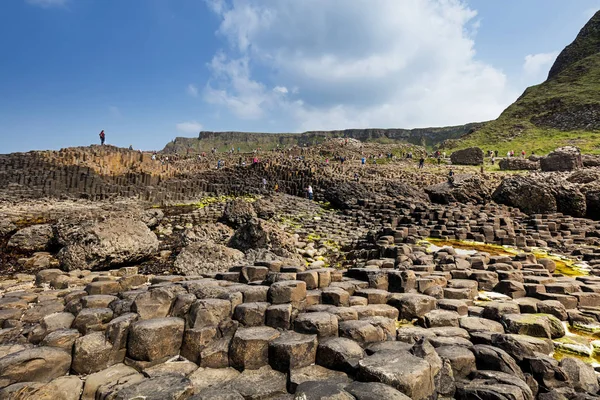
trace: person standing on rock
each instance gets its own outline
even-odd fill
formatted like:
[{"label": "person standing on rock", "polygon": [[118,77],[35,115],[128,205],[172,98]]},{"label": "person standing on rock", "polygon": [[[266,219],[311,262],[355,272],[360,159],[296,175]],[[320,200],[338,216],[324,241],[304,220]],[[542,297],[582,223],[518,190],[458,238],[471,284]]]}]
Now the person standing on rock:
[{"label": "person standing on rock", "polygon": [[99,135],[101,143],[101,145],[104,145],[105,143],[105,138],[106,138],[104,130],[102,130]]},{"label": "person standing on rock", "polygon": [[267,181],[266,178],[263,178],[262,180],[263,190],[266,190]]},{"label": "person standing on rock", "polygon": [[309,184],[306,190],[307,190],[308,199],[311,201],[313,200],[313,195],[314,195],[312,186],[310,185]]},{"label": "person standing on rock", "polygon": [[418,168],[421,169],[425,168],[424,167],[424,164],[425,160],[423,156],[422,155],[419,161],[419,165]]},{"label": "person standing on rock", "polygon": [[361,159],[361,164],[364,166],[366,163],[366,158],[363,156]]}]

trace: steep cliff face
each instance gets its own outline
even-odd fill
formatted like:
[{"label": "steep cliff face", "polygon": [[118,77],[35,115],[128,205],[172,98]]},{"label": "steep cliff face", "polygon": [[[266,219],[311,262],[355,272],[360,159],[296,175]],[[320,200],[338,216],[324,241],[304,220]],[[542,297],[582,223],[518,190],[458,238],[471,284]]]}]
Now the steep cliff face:
[{"label": "steep cliff face", "polygon": [[169,153],[180,153],[208,151],[214,147],[223,150],[231,148],[237,149],[238,147],[245,151],[260,147],[268,150],[278,146],[285,147],[296,145],[302,146],[319,144],[329,138],[340,137],[356,139],[366,142],[378,142],[382,143],[403,142],[428,147],[433,147],[447,139],[457,138],[481,127],[485,123],[473,123],[459,126],[438,128],[406,129],[351,129],[335,131],[313,131],[295,134],[291,133],[264,133],[242,132],[210,132],[206,131],[200,132],[198,138],[185,138],[179,137],[167,144],[162,152]]},{"label": "steep cliff face", "polygon": [[574,41],[561,52],[557,58],[549,73],[548,79],[555,77],[570,66],[600,51],[600,12],[599,10],[582,29]]},{"label": "steep cliff face", "polygon": [[487,149],[497,149],[502,152],[521,149],[538,153],[547,153],[555,148],[567,145],[576,145],[586,152],[600,152],[600,10],[582,29],[575,40],[561,52],[550,71],[548,79],[544,83],[526,89],[519,99],[505,110],[498,119],[459,139],[445,142],[442,147],[456,149],[477,146]]}]

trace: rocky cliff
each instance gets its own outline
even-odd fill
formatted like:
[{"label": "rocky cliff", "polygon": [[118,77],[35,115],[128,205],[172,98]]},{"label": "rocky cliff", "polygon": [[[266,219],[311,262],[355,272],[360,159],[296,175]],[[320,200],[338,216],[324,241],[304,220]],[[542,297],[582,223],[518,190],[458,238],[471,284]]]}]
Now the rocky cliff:
[{"label": "rocky cliff", "polygon": [[447,139],[457,138],[481,127],[485,123],[472,123],[459,126],[437,128],[405,129],[352,129],[333,131],[313,131],[301,133],[264,133],[242,132],[210,132],[206,131],[200,132],[198,138],[187,138],[179,137],[167,144],[163,151],[165,153],[180,153],[208,151],[214,147],[223,150],[239,147],[245,151],[260,147],[264,149],[272,149],[278,146],[285,147],[296,145],[302,146],[319,144],[329,138],[338,137],[351,138],[367,142],[377,142],[381,143],[402,142],[428,147],[432,147]]},{"label": "rocky cliff", "polygon": [[598,152],[600,141],[600,58],[600,11],[582,29],[575,40],[561,52],[551,69],[547,80],[541,84],[526,89],[519,99],[505,110],[498,119],[459,139],[446,142],[443,147],[455,149],[477,146],[487,149],[498,149],[502,154],[509,150],[517,150],[524,149],[530,152],[546,153],[557,147],[568,145],[576,145],[586,152]]}]

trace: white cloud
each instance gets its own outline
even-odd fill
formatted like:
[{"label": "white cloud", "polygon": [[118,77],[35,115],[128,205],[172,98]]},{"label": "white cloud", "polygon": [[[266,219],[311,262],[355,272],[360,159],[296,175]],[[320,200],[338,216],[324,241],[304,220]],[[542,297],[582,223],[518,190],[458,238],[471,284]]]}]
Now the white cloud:
[{"label": "white cloud", "polygon": [[226,39],[226,47],[216,54],[209,65],[212,75],[204,90],[204,99],[238,118],[265,121],[275,120],[284,130],[337,129],[356,127],[407,127],[459,124],[496,118],[519,94],[508,86],[505,73],[476,59],[473,36],[479,26],[479,20],[475,20],[477,13],[460,0],[354,0],[350,2],[343,0],[305,0],[296,2],[273,0],[207,0],[210,8],[221,20],[217,35]]},{"label": "white cloud", "polygon": [[197,97],[198,95],[198,88],[193,84],[189,84],[186,90],[189,95],[193,97]]},{"label": "white cloud", "polygon": [[187,121],[189,122],[184,122],[176,124],[176,126],[177,130],[186,133],[198,133],[202,130],[203,126],[199,123],[195,121]]},{"label": "white cloud", "polygon": [[524,74],[527,81],[536,84],[545,80],[552,65],[556,59],[559,53],[557,50],[556,52],[532,54],[526,56],[524,61],[523,68]]},{"label": "white cloud", "polygon": [[70,0],[25,0],[27,3],[32,5],[37,6],[44,8],[61,7],[62,7],[66,6],[69,1]]}]

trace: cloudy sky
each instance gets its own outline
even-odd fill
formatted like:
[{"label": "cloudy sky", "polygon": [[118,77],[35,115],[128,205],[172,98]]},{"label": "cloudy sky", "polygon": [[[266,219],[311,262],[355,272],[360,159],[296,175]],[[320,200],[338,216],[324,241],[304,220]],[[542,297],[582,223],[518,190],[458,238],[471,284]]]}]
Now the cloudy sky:
[{"label": "cloudy sky", "polygon": [[160,149],[176,136],[196,136],[199,130],[234,130],[276,132],[374,127],[408,128],[452,125],[494,119],[529,86],[543,82],[558,52],[572,41],[581,28],[600,6],[600,0],[530,0],[526,1],[474,0],[4,0],[0,1],[0,153],[38,149],[50,149],[95,143],[100,129],[106,130],[108,143],[147,149]]}]

